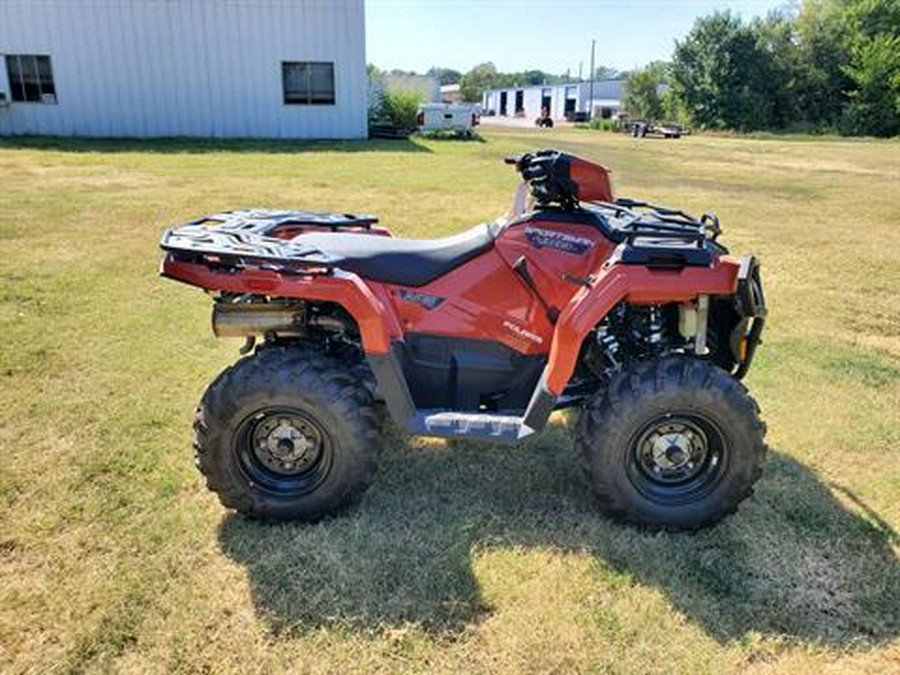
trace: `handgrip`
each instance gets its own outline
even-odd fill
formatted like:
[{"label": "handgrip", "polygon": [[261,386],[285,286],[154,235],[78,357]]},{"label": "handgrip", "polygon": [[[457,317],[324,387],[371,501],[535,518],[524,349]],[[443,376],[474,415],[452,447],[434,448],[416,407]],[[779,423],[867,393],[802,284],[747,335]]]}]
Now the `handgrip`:
[{"label": "handgrip", "polygon": [[534,156],[530,153],[524,153],[526,154],[507,156],[504,159],[504,163],[508,165],[515,165],[516,169],[521,172],[528,167],[531,161]]}]

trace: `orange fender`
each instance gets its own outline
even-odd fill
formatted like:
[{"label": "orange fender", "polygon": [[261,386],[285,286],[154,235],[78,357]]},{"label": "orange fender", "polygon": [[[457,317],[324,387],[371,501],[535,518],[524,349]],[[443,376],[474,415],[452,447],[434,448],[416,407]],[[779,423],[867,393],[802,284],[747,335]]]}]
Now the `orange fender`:
[{"label": "orange fender", "polygon": [[698,295],[730,295],[736,291],[739,261],[729,256],[722,256],[713,268],[687,267],[677,270],[653,269],[642,266],[614,264],[604,268],[591,284],[577,292],[562,312],[556,325],[548,361],[546,385],[552,394],[559,396],[564,391],[574,371],[583,341],[609,311],[619,302],[623,300],[633,304],[665,304],[673,302],[686,302],[696,299]]}]

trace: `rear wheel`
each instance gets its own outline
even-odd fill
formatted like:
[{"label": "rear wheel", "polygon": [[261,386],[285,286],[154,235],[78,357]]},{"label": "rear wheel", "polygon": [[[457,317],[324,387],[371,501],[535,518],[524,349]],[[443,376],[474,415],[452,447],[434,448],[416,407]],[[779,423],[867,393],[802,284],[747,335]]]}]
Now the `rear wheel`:
[{"label": "rear wheel", "polygon": [[198,468],[206,477],[208,487],[217,494],[223,504],[246,515],[267,520],[316,519],[349,504],[364,491],[374,476],[378,449],[378,422],[371,394],[345,365],[306,348],[268,347],[226,369],[205,392],[195,418],[195,455]]},{"label": "rear wheel", "polygon": [[583,411],[577,427],[576,442],[582,455],[582,466],[602,509],[618,519],[652,528],[692,529],[710,525],[732,512],[752,493],[752,486],[760,475],[766,449],[763,439],[766,425],[758,418],[758,406],[739,382],[708,362],[684,357],[667,357],[641,364],[614,377],[609,384]]}]

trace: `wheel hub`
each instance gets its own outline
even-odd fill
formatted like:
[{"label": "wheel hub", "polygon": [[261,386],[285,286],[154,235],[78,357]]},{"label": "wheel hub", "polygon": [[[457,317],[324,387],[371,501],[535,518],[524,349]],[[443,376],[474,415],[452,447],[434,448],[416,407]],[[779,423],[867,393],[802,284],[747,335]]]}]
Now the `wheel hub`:
[{"label": "wheel hub", "polygon": [[661,422],[646,430],[637,447],[640,466],[651,480],[663,483],[682,481],[690,478],[701,469],[707,454],[707,437],[700,428],[686,420],[669,419]]},{"label": "wheel hub", "polygon": [[279,474],[291,475],[301,473],[311,465],[318,458],[321,442],[318,432],[304,420],[290,416],[277,416],[262,420],[253,433],[253,446],[255,455],[264,466]]},{"label": "wheel hub", "polygon": [[693,450],[694,438],[690,431],[656,434],[654,439],[647,441],[652,444],[651,453],[656,464],[665,469],[677,469],[689,463]]}]

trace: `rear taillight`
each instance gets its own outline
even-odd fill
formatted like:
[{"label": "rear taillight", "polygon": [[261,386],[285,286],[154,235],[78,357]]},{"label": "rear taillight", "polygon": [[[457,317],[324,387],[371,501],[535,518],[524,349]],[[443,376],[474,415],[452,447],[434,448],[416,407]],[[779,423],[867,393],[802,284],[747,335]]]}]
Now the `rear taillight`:
[{"label": "rear taillight", "polygon": [[472,116],[472,125],[473,127],[479,125],[480,121],[480,118],[477,113],[473,113]]},{"label": "rear taillight", "polygon": [[417,125],[420,126],[424,126],[425,122],[425,116],[424,111],[420,111],[417,116]]}]

